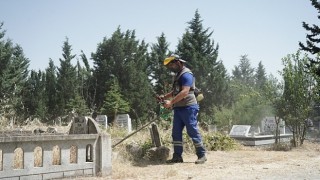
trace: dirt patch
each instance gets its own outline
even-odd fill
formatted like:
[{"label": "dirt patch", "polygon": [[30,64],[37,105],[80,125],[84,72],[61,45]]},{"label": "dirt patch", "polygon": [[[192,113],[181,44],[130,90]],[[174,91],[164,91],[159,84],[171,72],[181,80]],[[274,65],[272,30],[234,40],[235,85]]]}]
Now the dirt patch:
[{"label": "dirt patch", "polygon": [[112,169],[112,176],[103,178],[97,177],[78,178],[76,179],[91,180],[114,179],[178,179],[194,179],[198,180],[211,179],[264,179],[268,180],[277,179],[319,179],[320,175],[320,145],[316,143],[306,142],[303,146],[286,152],[280,151],[267,151],[262,148],[252,147],[246,147],[240,150],[227,152],[223,151],[209,151],[207,155],[208,161],[204,164],[197,165],[193,163],[197,157],[193,154],[184,154],[184,163],[170,165],[162,163],[155,164],[143,162],[134,164],[120,157],[117,152],[113,152]]}]

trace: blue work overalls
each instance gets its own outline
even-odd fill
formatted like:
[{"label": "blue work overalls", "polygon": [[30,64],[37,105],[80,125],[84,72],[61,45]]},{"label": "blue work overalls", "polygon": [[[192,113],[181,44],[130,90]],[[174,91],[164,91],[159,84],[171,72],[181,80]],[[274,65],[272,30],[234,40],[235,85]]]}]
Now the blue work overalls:
[{"label": "blue work overalls", "polygon": [[[191,104],[190,105],[174,107],[174,115],[172,133],[173,142],[174,150],[174,155],[177,156],[182,156],[183,150],[183,138],[182,134],[184,127],[186,127],[187,133],[192,140],[193,143],[195,147],[197,156],[201,157],[205,155],[205,150],[203,145],[201,136],[197,125],[198,123],[197,119],[197,115],[199,110],[199,106],[196,102]],[[181,86],[181,81],[179,82],[181,76],[186,72],[190,72],[190,74],[192,74],[189,69],[185,68],[179,73],[178,74],[176,78],[174,83],[174,87],[176,91],[175,94],[177,94],[179,90],[180,92]],[[192,84],[192,86],[194,86],[194,78]]]}]

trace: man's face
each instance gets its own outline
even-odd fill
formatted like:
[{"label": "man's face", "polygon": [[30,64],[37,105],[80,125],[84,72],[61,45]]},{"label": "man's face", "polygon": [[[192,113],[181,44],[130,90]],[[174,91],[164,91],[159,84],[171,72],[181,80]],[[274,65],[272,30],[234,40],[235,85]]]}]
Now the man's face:
[{"label": "man's face", "polygon": [[176,60],[172,61],[168,64],[166,66],[168,69],[176,73],[180,71],[180,65],[179,61],[174,61]]}]

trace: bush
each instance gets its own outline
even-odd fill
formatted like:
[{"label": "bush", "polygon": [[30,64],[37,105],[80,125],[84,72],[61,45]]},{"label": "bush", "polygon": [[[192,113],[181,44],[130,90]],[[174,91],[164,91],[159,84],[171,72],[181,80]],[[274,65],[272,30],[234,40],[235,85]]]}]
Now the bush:
[{"label": "bush", "polygon": [[219,150],[224,151],[233,150],[237,148],[237,144],[236,141],[227,135],[224,135],[220,133],[204,133],[203,136],[203,142],[208,151],[215,151]]},{"label": "bush", "polygon": [[[148,156],[147,151],[154,146],[151,140],[150,131],[146,128],[145,128],[122,143],[115,148],[124,155],[128,157],[129,154],[129,159],[134,160],[140,159],[145,156]],[[200,130],[205,148],[209,151],[215,151],[219,150],[224,151],[233,150],[238,147],[238,143],[233,139],[226,135],[219,133],[214,133],[205,131],[201,128]],[[159,130],[162,146],[167,147],[171,149],[172,148],[172,144],[171,129],[167,130],[160,126]],[[185,129],[183,132],[183,144],[185,153],[195,153],[195,148],[191,138],[190,138],[187,133]],[[107,129],[111,135],[114,140],[119,141],[128,134],[122,129],[115,127]]]}]

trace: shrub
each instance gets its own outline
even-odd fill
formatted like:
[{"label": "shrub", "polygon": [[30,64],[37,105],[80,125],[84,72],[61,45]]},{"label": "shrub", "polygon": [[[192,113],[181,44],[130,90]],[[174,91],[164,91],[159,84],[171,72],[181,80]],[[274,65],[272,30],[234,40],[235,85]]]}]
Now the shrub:
[{"label": "shrub", "polygon": [[224,151],[232,150],[237,148],[237,144],[236,141],[227,135],[224,135],[220,133],[204,133],[203,136],[203,142],[208,151],[215,151],[219,150]]}]

